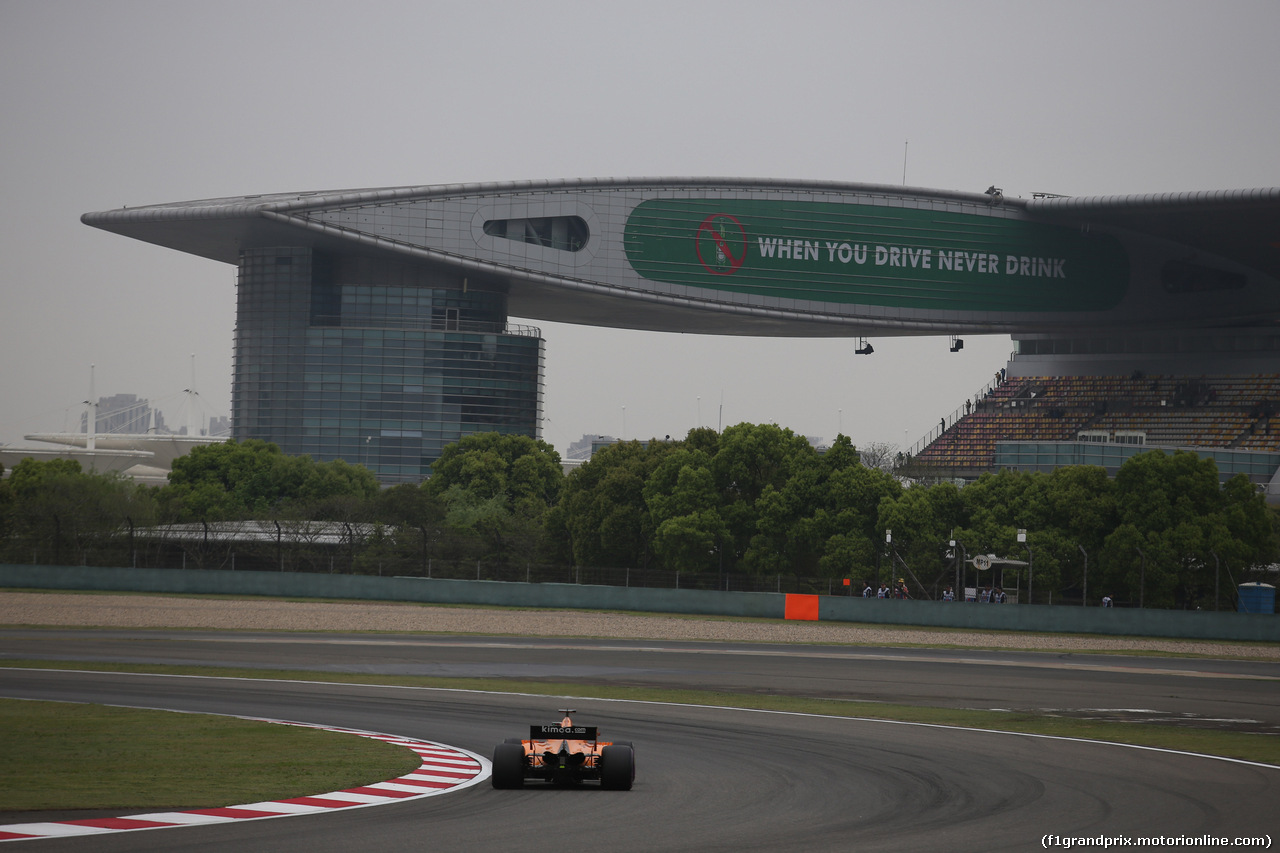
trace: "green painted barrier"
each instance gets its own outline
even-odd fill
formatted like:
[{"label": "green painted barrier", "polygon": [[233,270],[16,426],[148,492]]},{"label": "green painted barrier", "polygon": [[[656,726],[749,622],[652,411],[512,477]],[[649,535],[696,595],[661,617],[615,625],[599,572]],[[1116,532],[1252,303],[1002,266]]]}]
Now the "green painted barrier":
[{"label": "green painted barrier", "polygon": [[981,630],[1002,630],[1047,633],[1087,634],[1273,642],[1280,642],[1280,620],[1273,616],[1224,612],[1089,607],[1058,605],[997,605],[977,603],[870,599],[822,596],[819,618],[824,621],[836,621]]},{"label": "green painted barrier", "polygon": [[332,598],[429,603],[579,609],[597,609],[748,617],[783,618],[783,596],[771,593],[729,592],[548,583],[518,583],[336,574],[285,573],[249,571],[172,569],[146,569],[4,564],[0,566],[0,587],[60,590],[121,591],[185,594],[217,594],[304,598]]},{"label": "green painted barrier", "polygon": [[[783,619],[787,613],[787,594],[602,586],[554,583],[518,583],[352,575],[180,569],[145,569],[1,564],[0,587],[56,590],[245,595],[300,598],[325,598],[560,609],[593,609]],[[869,599],[841,596],[815,596],[819,621],[845,622],[968,629],[1280,642],[1280,620],[1274,615],[1046,605],[995,605],[972,603]]]}]

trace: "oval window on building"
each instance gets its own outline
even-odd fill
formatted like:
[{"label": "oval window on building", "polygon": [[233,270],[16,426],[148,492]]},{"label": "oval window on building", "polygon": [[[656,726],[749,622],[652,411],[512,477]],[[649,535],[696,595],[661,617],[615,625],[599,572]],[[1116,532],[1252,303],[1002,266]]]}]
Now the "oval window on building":
[{"label": "oval window on building", "polygon": [[585,220],[577,216],[557,216],[536,218],[489,220],[484,223],[483,230],[486,235],[567,251],[576,252],[584,247],[589,236],[589,230]]}]

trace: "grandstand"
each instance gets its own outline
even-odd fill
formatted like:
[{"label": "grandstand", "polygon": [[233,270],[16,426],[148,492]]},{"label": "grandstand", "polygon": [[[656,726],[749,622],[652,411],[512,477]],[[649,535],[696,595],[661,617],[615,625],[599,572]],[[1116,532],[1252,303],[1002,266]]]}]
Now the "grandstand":
[{"label": "grandstand", "polygon": [[1051,470],[1063,464],[1101,464],[1112,470],[1134,453],[1153,448],[1184,448],[1215,458],[1224,477],[1243,471],[1259,486],[1270,486],[1280,464],[1280,374],[1201,375],[1147,374],[1136,370],[1128,375],[1008,376],[992,383],[920,444],[912,459],[916,474],[970,479],[995,469]]}]

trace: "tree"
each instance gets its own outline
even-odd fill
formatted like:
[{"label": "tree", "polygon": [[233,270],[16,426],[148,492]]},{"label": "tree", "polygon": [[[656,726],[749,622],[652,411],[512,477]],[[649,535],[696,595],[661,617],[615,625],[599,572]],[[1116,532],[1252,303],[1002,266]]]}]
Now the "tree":
[{"label": "tree", "polygon": [[654,550],[658,557],[671,569],[678,572],[691,572],[716,570],[718,566],[719,550],[728,539],[728,531],[723,521],[714,509],[707,509],[671,517],[659,524],[654,537]]},{"label": "tree", "polygon": [[0,554],[5,553],[7,545],[12,534],[12,518],[14,503],[14,497],[11,485],[4,477],[4,466],[0,463]]},{"label": "tree", "polygon": [[674,516],[693,514],[702,510],[718,508],[720,499],[710,467],[711,459],[701,451],[678,447],[663,457],[646,479],[643,492],[645,501],[656,525]]},{"label": "tree", "polygon": [[579,566],[647,567],[653,558],[653,538],[655,526],[645,499],[645,485],[650,475],[666,456],[682,447],[681,443],[652,442],[645,446],[636,441],[616,443],[600,450],[567,477],[561,502],[548,513],[546,520],[549,539],[558,552]]},{"label": "tree", "polygon": [[422,574],[427,574],[430,560],[438,554],[445,525],[446,507],[439,497],[428,493],[420,484],[403,483],[381,490],[373,502],[372,515],[388,527],[388,533],[394,540],[393,550],[397,558],[406,565],[415,565]]},{"label": "tree", "polygon": [[472,543],[462,551],[472,557],[490,556],[507,562],[520,555],[527,558],[541,549],[548,514],[560,499],[564,478],[558,453],[548,443],[525,436],[496,433],[481,433],[466,437],[446,447],[433,466],[433,474],[425,485],[427,494],[441,500],[446,508],[444,523],[455,534]]},{"label": "tree", "polygon": [[564,477],[559,454],[546,442],[526,436],[490,432],[471,435],[445,447],[440,458],[432,464],[432,477],[427,481],[428,493],[442,495],[455,485],[463,487],[477,497],[486,499],[501,495],[510,511],[538,517],[558,501],[564,484]]},{"label": "tree", "polygon": [[154,507],[150,490],[116,473],[101,474],[83,472],[79,463],[69,459],[36,460],[25,459],[14,467],[5,485],[9,500],[9,546],[25,560],[42,552],[54,562],[85,562],[91,549],[106,546],[129,522],[139,525],[152,523]]},{"label": "tree", "polygon": [[768,485],[755,506],[757,531],[743,560],[751,570],[763,573],[787,572],[832,577],[868,576],[876,553],[876,510],[882,498],[901,494],[901,485],[885,471],[864,465],[847,436],[840,435],[823,456],[801,457],[793,466],[793,474],[780,489]]},{"label": "tree", "polygon": [[875,468],[890,474],[897,466],[900,455],[897,445],[881,442],[871,442],[861,448],[860,453],[862,464],[870,468]]},{"label": "tree", "polygon": [[[1056,589],[1062,591],[1078,591],[1081,596],[1086,592],[1085,555],[1091,555],[1097,568],[1106,536],[1118,526],[1113,483],[1101,466],[1067,466],[1055,470],[1047,476],[1041,520],[1043,527],[1034,528],[1037,540],[1046,535],[1052,536],[1049,552],[1055,561],[1058,578]],[[1037,548],[1036,570],[1038,584],[1041,578],[1039,554],[1045,548]],[[1091,585],[1098,597],[1100,573]],[[1054,583],[1047,574],[1043,579],[1046,585]]]},{"label": "tree", "polygon": [[201,445],[174,461],[168,483],[157,496],[167,521],[221,521],[254,518],[291,517],[339,520],[352,520],[363,513],[363,503],[372,500],[378,492],[377,478],[362,466],[354,466],[340,460],[318,464],[306,456],[285,456],[277,445],[257,440]]},{"label": "tree", "polygon": [[1271,561],[1277,544],[1269,524],[1263,499],[1241,475],[1221,485],[1215,461],[1190,452],[1153,450],[1132,456],[1118,471],[1114,484],[1117,526],[1104,542],[1103,551],[1106,561],[1102,579],[1130,601],[1153,607],[1198,607],[1214,596],[1215,574],[1212,554],[1252,566]]},{"label": "tree", "polygon": [[[899,496],[882,498],[878,508],[878,531],[892,531],[892,541],[889,545],[890,559],[898,561],[890,567],[891,576],[904,572],[914,575],[916,593],[924,597],[933,597],[932,588],[942,576],[945,548],[952,525],[949,519],[939,516],[938,509],[950,505],[953,501],[943,499],[942,486],[926,486],[919,485],[903,490]],[[917,574],[912,567],[922,569]]]},{"label": "tree", "polygon": [[[720,496],[719,515],[726,525],[732,539],[731,554],[746,555],[759,531],[759,501],[769,486],[776,492],[784,489],[790,479],[806,467],[817,463],[817,453],[804,437],[772,424],[757,425],[742,423],[727,428],[721,436],[711,466],[716,488]],[[771,558],[757,559],[744,563],[748,569],[767,571],[775,561]]]},{"label": "tree", "polygon": [[668,568],[677,571],[696,571],[718,568],[723,565],[724,550],[729,540],[728,529],[719,511],[720,499],[710,467],[710,458],[702,451],[680,447],[666,454],[650,475],[644,486],[644,496],[652,522],[656,526],[653,542],[654,552]]},{"label": "tree", "polygon": [[888,472],[862,464],[847,437],[841,436],[820,460],[824,479],[818,491],[820,497],[813,514],[815,536],[823,540],[818,561],[819,571],[826,576],[870,580],[874,575],[883,544],[883,532],[879,520],[879,508],[883,500],[895,500],[904,492],[901,483]]},{"label": "tree", "polygon": [[780,489],[800,466],[813,461],[817,454],[805,438],[773,424],[760,424],[741,423],[727,428],[722,435],[712,465],[718,487],[724,490],[728,499],[753,504],[760,496],[768,484]]}]

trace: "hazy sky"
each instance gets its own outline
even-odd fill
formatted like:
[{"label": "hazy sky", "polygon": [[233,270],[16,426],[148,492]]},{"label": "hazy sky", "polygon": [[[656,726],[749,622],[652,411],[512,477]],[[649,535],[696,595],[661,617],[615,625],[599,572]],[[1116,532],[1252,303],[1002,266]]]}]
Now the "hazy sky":
[{"label": "hazy sky", "polygon": [[[997,184],[1011,197],[1039,191],[1078,195],[1280,186],[1280,3],[1270,0],[1051,2],[750,2],[425,2],[0,0],[0,443],[20,442],[24,433],[77,429],[94,363],[97,397],[127,392],[149,399],[177,426],[196,355],[196,384],[206,415],[229,415],[235,268],[88,228],[78,218],[86,211],[250,193],[568,177],[707,175],[903,183],[917,186],[975,191]],[[561,451],[585,433],[682,436],[691,426],[769,421],[830,440],[840,428],[857,442],[913,443],[1007,363],[1009,337],[967,338],[963,352],[949,354],[946,338],[873,339],[875,355],[855,357],[853,341],[708,337],[598,329],[540,322],[547,345],[544,437]]]}]

